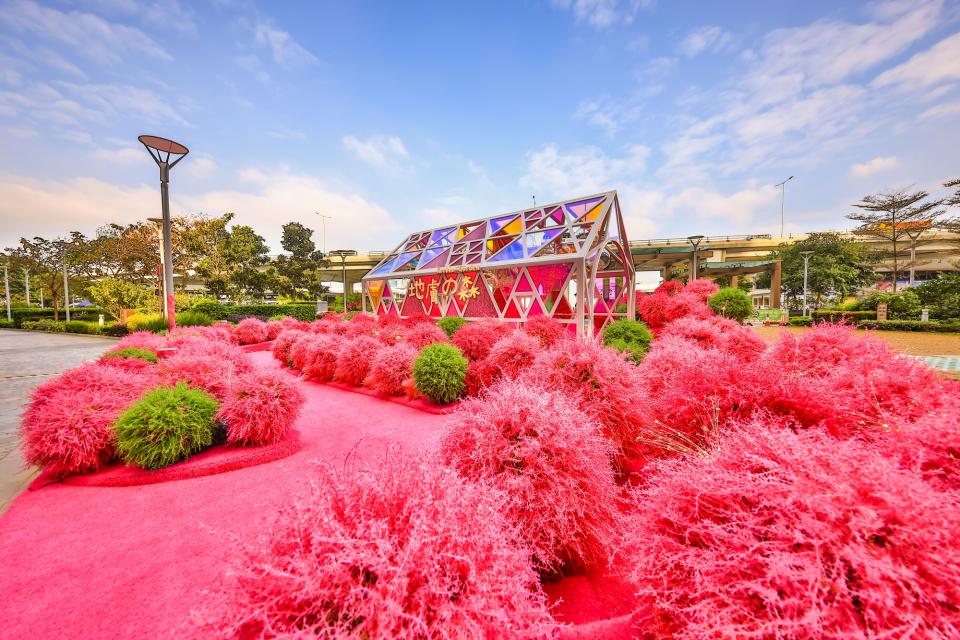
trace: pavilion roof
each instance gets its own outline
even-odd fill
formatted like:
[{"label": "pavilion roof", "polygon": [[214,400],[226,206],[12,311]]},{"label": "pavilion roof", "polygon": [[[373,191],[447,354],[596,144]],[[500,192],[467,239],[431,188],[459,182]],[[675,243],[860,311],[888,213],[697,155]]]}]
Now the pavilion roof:
[{"label": "pavilion roof", "polygon": [[451,268],[501,266],[579,258],[585,257],[595,248],[616,199],[616,191],[588,196],[417,232],[410,235],[366,275],[364,279],[404,277]]}]

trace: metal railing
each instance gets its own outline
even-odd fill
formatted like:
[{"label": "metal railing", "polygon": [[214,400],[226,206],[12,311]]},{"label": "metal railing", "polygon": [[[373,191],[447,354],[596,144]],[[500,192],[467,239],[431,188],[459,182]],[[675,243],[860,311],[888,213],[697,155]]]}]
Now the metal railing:
[{"label": "metal railing", "polygon": [[[703,237],[701,243],[706,244],[722,242],[738,242],[754,240],[772,240],[772,234],[751,234],[749,235],[737,235],[709,236]],[[634,240],[629,243],[631,247],[662,245],[689,245],[690,243],[687,237]]]}]

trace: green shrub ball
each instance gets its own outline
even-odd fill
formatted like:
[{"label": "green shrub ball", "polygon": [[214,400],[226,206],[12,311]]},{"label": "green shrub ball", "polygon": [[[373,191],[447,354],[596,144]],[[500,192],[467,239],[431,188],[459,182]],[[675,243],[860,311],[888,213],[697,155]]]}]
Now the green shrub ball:
[{"label": "green shrub ball", "polygon": [[463,394],[465,387],[465,379],[468,362],[459,349],[453,345],[437,343],[425,347],[414,362],[413,377],[417,389],[424,395],[438,404],[446,404],[454,401]]},{"label": "green shrub ball", "polygon": [[209,446],[213,443],[216,426],[214,417],[218,409],[218,402],[202,390],[188,388],[183,382],[173,387],[163,387],[150,392],[121,415],[115,424],[119,455],[126,463],[152,470],[162,468],[183,460]]},{"label": "green shrub ball", "polygon": [[639,363],[645,355],[653,338],[652,334],[645,323],[629,319],[620,319],[608,325],[603,332],[603,341],[605,346],[613,348],[625,354],[632,362]]},{"label": "green shrub ball", "polygon": [[717,314],[727,318],[741,322],[752,315],[753,311],[753,306],[748,294],[738,288],[723,288],[709,298],[708,303],[709,307]]},{"label": "green shrub ball", "polygon": [[459,317],[445,317],[437,320],[437,325],[446,332],[449,339],[462,327],[466,324],[466,319]]},{"label": "green shrub ball", "polygon": [[101,358],[103,360],[113,358],[132,358],[141,359],[155,364],[158,360],[156,353],[147,349],[139,348],[124,348],[105,353]]}]

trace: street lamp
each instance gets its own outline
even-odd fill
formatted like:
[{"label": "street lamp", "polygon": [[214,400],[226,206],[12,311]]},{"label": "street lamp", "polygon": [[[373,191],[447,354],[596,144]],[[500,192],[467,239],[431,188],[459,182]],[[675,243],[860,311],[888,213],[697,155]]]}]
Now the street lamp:
[{"label": "street lamp", "polygon": [[345,268],[346,258],[357,255],[357,251],[353,250],[333,250],[329,255],[341,258],[342,268],[343,296],[343,311],[346,312],[347,308],[347,281]]},{"label": "street lamp", "polygon": [[795,178],[792,175],[780,183],[778,183],[774,186],[781,188],[781,218],[780,237],[784,237],[784,213],[785,191],[785,187],[786,183]]},{"label": "street lamp", "polygon": [[[166,317],[169,330],[175,329],[175,311],[172,254],[172,235],[168,193],[169,171],[190,152],[184,145],[161,137],[146,135],[142,135],[137,138],[144,146],[160,169],[160,177],[163,233],[163,262],[164,292],[166,303]],[[176,157],[170,162],[171,156]]]},{"label": "street lamp", "polygon": [[4,267],[4,284],[5,288],[6,310],[7,318],[8,322],[12,320],[11,303],[9,283],[8,272],[8,266],[5,262]]},{"label": "street lamp", "polygon": [[326,254],[326,219],[332,219],[332,216],[326,215],[320,213],[315,211],[314,214],[320,216],[322,219],[323,241],[323,253]]},{"label": "street lamp", "polygon": [[814,252],[809,250],[800,252],[803,258],[804,262],[803,289],[803,294],[802,301],[804,318],[808,315],[807,295],[808,287],[808,266],[810,257],[812,256]]},{"label": "street lamp", "polygon": [[693,246],[692,265],[690,281],[697,279],[698,271],[698,247],[704,238],[704,235],[694,235],[687,238],[688,242]]}]

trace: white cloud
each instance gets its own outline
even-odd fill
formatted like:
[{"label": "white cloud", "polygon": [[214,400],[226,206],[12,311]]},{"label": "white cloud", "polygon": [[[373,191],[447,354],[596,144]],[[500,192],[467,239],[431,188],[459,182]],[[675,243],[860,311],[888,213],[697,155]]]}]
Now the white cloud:
[{"label": "white cloud", "polygon": [[0,13],[0,23],[17,32],[25,34],[35,39],[52,41],[69,48],[76,54],[90,59],[98,63],[114,65],[122,63],[131,57],[146,56],[171,62],[172,56],[161,46],[140,29],[111,22],[93,14],[79,11],[63,12],[53,8],[41,6],[28,0],[16,0],[5,5]]},{"label": "white cloud", "polygon": [[154,27],[159,28],[176,30],[181,32],[192,33],[197,30],[192,11],[188,8],[183,7],[177,0],[164,0],[160,2],[147,2],[143,0],[93,0],[91,3],[103,11],[130,17],[137,17]]},{"label": "white cloud", "polygon": [[920,119],[928,119],[953,116],[954,115],[960,114],[960,101],[954,101],[937,105],[926,110],[920,115]]},{"label": "white cloud", "polygon": [[713,190],[700,187],[688,187],[664,199],[664,210],[672,215],[683,214],[687,217],[695,217],[701,220],[709,220],[714,219],[729,223],[728,227],[733,228],[755,221],[763,209],[770,211],[779,199],[779,191],[773,186],[753,186],[728,194],[724,194]]},{"label": "white cloud", "polygon": [[[320,209],[333,217],[327,221],[327,245],[377,251],[395,242],[400,227],[384,208],[357,195],[332,188],[316,178],[280,171],[249,169],[241,173],[239,183],[244,186],[238,189],[188,193],[173,191],[171,207],[174,215],[198,213],[220,214],[230,211],[236,213],[236,223],[249,225],[266,238],[274,251],[280,251],[281,224],[290,221],[298,221],[310,227],[317,226],[317,218],[311,212]],[[79,177],[67,180],[41,180],[0,172],[0,218],[5,222],[0,229],[0,246],[12,246],[23,236],[60,236],[73,229],[90,234],[106,222],[129,223],[159,214],[159,191],[155,185],[121,186],[90,177]]]},{"label": "white cloud", "polygon": [[882,73],[872,83],[878,87],[893,85],[900,85],[906,90],[914,90],[931,86],[940,82],[960,79],[960,32],[942,40],[928,50],[916,54],[904,63]]},{"label": "white cloud", "polygon": [[276,63],[286,69],[294,69],[306,65],[318,63],[318,59],[301,45],[287,32],[267,22],[258,22],[255,28],[254,37],[256,44],[269,48]]},{"label": "white cloud", "polygon": [[395,136],[373,136],[363,140],[349,134],[342,139],[342,143],[345,149],[364,162],[378,168],[402,168],[405,161],[409,159],[409,154],[401,139]]},{"label": "white cloud", "polygon": [[615,188],[617,182],[640,179],[645,169],[650,149],[641,145],[626,147],[624,156],[617,158],[610,158],[597,147],[589,146],[562,153],[555,144],[548,144],[539,150],[528,153],[526,172],[520,179],[520,184],[532,190],[540,201],[554,200],[577,195],[587,195]]},{"label": "white cloud", "polygon": [[654,0],[553,0],[553,5],[559,9],[572,11],[578,22],[585,22],[596,28],[603,29],[619,24],[628,25],[632,23],[637,13],[642,9],[652,6]]},{"label": "white cloud", "polygon": [[866,177],[881,172],[896,168],[901,164],[895,156],[885,156],[883,157],[876,157],[866,162],[855,164],[851,167],[850,171],[853,176],[860,177]]},{"label": "white cloud", "polygon": [[724,50],[730,45],[731,37],[729,33],[717,26],[701,26],[690,32],[678,45],[678,50],[688,58],[692,58],[709,49],[714,52],[719,52]]}]

